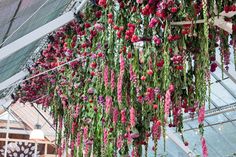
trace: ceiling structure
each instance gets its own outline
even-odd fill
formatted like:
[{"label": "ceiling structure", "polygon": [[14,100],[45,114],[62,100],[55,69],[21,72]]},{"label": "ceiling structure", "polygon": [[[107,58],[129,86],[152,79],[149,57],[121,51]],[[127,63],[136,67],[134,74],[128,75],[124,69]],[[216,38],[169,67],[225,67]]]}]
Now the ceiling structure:
[{"label": "ceiling structure", "polygon": [[[230,63],[228,72],[223,69],[219,66],[215,72],[211,74],[211,83],[210,107],[206,107],[205,132],[210,157],[221,157],[232,156],[236,151],[236,136],[235,138],[236,130],[236,74],[233,54],[230,57]],[[62,13],[68,11],[73,3],[73,0],[36,0],[32,1],[28,0],[0,0],[0,48],[2,48],[22,37],[39,28],[51,21],[58,18]],[[27,74],[26,69],[29,59],[37,55],[42,47],[42,43],[45,43],[45,38],[39,38],[42,40],[37,40],[0,61],[0,97],[4,91],[4,96],[13,91],[11,88],[6,88],[5,84],[9,85],[11,83],[24,78]],[[192,154],[201,154],[201,149],[200,138],[198,134],[198,123],[196,118],[190,119],[188,114],[185,117],[185,128],[184,135],[190,146],[182,148],[180,135],[175,133],[174,129],[169,129],[171,135],[173,135],[177,138],[167,138],[167,147],[171,148],[171,152],[163,152],[163,141],[159,141],[159,156],[167,154],[170,157],[181,157],[188,156],[188,149],[190,149]],[[52,124],[53,122],[48,112],[45,112],[37,107],[35,108],[28,104],[15,104],[10,107],[15,116],[24,121],[25,127],[29,130],[33,128],[35,121],[40,114],[39,122],[44,124],[44,131],[48,134],[48,138],[51,142],[55,136],[49,137],[55,132]],[[7,111],[4,112],[4,108],[0,108],[0,125],[3,125],[6,120]],[[0,100],[0,105],[5,107],[10,104],[9,97],[5,97]],[[152,147],[153,143],[151,141],[148,148],[149,152],[149,157],[153,156]],[[216,57],[219,64],[220,62],[220,54]],[[49,123],[44,119],[50,119]],[[234,51],[232,47],[230,51]],[[206,106],[208,106],[208,102],[206,102]]]},{"label": "ceiling structure", "polygon": [[[28,0],[1,0],[0,3],[0,48],[3,47],[38,28],[58,17],[68,6],[73,0],[36,0],[32,1]],[[0,62],[0,82],[2,82],[9,78],[18,72],[23,68],[34,51],[40,44],[40,39],[22,49],[18,51],[13,55],[6,58]]]},{"label": "ceiling structure", "polygon": [[32,130],[33,130],[35,125],[37,123],[42,126],[42,131],[44,132],[46,140],[49,141],[54,142],[55,138],[55,127],[53,124],[53,120],[48,111],[43,109],[35,104],[32,104],[28,103],[24,104],[17,102],[13,104],[12,104],[9,110],[0,115],[0,133],[5,133],[9,130],[7,130],[7,125],[8,117],[9,115],[9,126],[10,130],[9,133],[14,134],[16,134],[29,135]]}]

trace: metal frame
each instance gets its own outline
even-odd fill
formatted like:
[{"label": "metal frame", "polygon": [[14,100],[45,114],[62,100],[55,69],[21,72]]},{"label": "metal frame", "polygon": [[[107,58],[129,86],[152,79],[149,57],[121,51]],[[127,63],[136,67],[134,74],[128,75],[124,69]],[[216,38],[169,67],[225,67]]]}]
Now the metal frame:
[{"label": "metal frame", "polygon": [[[232,22],[225,21],[224,18],[226,16],[221,15],[221,16],[210,19],[211,22],[216,26],[217,26],[222,29],[231,34],[233,33],[232,26],[233,26]],[[188,24],[203,24],[205,22],[202,18],[202,20],[192,21],[185,21],[175,22],[171,22],[171,25],[176,26],[180,26]],[[234,14],[236,13],[234,12],[233,12]]]},{"label": "metal frame", "polygon": [[[232,75],[227,71],[223,68],[222,67],[218,61],[216,61],[216,63],[221,70],[235,83],[236,85],[236,78],[232,76],[236,76],[236,71],[235,73],[236,69],[235,71],[233,70],[232,69],[233,75]],[[235,68],[236,68],[236,67],[235,66]]]},{"label": "metal frame", "polygon": [[[206,111],[205,116],[206,117],[214,116],[215,115],[222,114],[227,112],[236,111],[236,102],[234,103],[220,107],[216,107],[216,108],[209,110]],[[197,118],[197,116],[193,117],[195,118],[184,118],[184,122],[193,121],[191,120],[196,120]]]},{"label": "metal frame", "polygon": [[[228,88],[226,84],[222,81],[220,81],[220,79],[216,74],[212,73],[212,76],[222,85],[231,96],[235,99],[236,99],[236,94],[235,96],[234,92],[230,91],[232,90]],[[232,80],[230,77],[229,78]]]},{"label": "metal frame", "polygon": [[[8,132],[10,134],[17,134],[26,135],[30,135],[30,134],[32,130],[28,130],[16,129],[9,129],[11,130],[4,129],[0,129],[0,133],[7,133]],[[53,136],[55,135],[46,133],[43,135],[48,136]]]},{"label": "metal frame", "polygon": [[24,70],[23,70],[19,72],[8,79],[0,83],[0,91],[7,88],[11,85],[24,78],[30,73]]}]

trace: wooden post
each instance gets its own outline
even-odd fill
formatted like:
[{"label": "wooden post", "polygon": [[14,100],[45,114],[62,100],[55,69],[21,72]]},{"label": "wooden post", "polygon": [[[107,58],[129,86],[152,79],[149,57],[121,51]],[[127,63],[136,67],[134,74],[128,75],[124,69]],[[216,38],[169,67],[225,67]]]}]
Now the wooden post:
[{"label": "wooden post", "polygon": [[9,132],[10,126],[9,128],[10,124],[10,106],[7,112],[8,112],[7,128],[6,136],[5,147],[4,157],[7,157],[8,141],[9,137]]},{"label": "wooden post", "polygon": [[45,157],[46,157],[47,153],[47,144],[46,142],[45,147],[44,153]]}]

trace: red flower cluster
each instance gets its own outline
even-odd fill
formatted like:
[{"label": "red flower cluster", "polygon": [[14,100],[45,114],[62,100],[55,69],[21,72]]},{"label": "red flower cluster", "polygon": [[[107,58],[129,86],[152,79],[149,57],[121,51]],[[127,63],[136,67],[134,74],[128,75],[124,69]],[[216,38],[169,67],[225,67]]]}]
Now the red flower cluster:
[{"label": "red flower cluster", "polygon": [[175,66],[176,70],[183,70],[184,66],[183,68],[183,56],[179,55],[174,55],[171,59],[173,63]]},{"label": "red flower cluster", "polygon": [[227,13],[232,11],[236,11],[236,5],[234,5],[228,6],[228,5],[224,7],[224,11]]},{"label": "red flower cluster", "polygon": [[178,35],[171,35],[171,33],[168,37],[168,39],[170,42],[175,41],[180,39],[180,36]]},{"label": "red flower cluster", "polygon": [[161,43],[161,39],[156,36],[155,37],[154,35],[153,40],[155,43],[155,44],[160,45]]},{"label": "red flower cluster", "polygon": [[150,28],[154,28],[159,21],[154,17],[150,20],[149,25]]}]

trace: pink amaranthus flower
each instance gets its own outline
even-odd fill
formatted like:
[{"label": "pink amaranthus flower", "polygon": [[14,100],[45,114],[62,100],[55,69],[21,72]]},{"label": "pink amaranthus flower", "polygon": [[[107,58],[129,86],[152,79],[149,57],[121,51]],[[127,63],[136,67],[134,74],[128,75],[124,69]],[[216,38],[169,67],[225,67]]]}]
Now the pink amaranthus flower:
[{"label": "pink amaranthus flower", "polygon": [[203,157],[208,157],[208,151],[205,138],[203,137],[202,136],[201,141],[202,145]]},{"label": "pink amaranthus flower", "polygon": [[118,120],[119,112],[117,108],[114,108],[113,111],[113,123],[115,126]]},{"label": "pink amaranthus flower", "polygon": [[134,107],[131,107],[130,112],[130,123],[131,127],[134,127],[135,125],[135,117],[136,119],[135,115],[135,111]]},{"label": "pink amaranthus flower", "polygon": [[111,78],[110,83],[112,92],[115,88],[115,74],[114,70],[111,70]]},{"label": "pink amaranthus flower", "polygon": [[123,142],[123,136],[121,135],[119,135],[117,139],[117,143],[116,143],[118,150],[122,148],[124,140]]},{"label": "pink amaranthus flower", "polygon": [[126,110],[124,109],[122,110],[121,111],[121,121],[124,125],[126,122]]},{"label": "pink amaranthus flower", "polygon": [[108,131],[105,127],[104,132],[103,139],[104,145],[107,145],[108,143],[108,138],[107,140],[108,136]]},{"label": "pink amaranthus flower", "polygon": [[108,77],[109,71],[109,69],[107,65],[105,65],[104,70],[104,79],[103,77],[104,81],[105,87],[108,87],[109,79],[109,75]]},{"label": "pink amaranthus flower", "polygon": [[201,106],[200,110],[199,108],[198,120],[199,124],[202,124],[204,120],[205,116],[205,105]]},{"label": "pink amaranthus flower", "polygon": [[165,97],[165,104],[164,108],[165,114],[165,119],[167,119],[169,115],[170,106],[171,104],[171,94],[174,90],[174,85],[172,84],[170,84],[169,88],[166,92]]},{"label": "pink amaranthus flower", "polygon": [[110,96],[106,96],[105,110],[106,113],[109,114],[113,103],[112,101],[112,97]]}]

